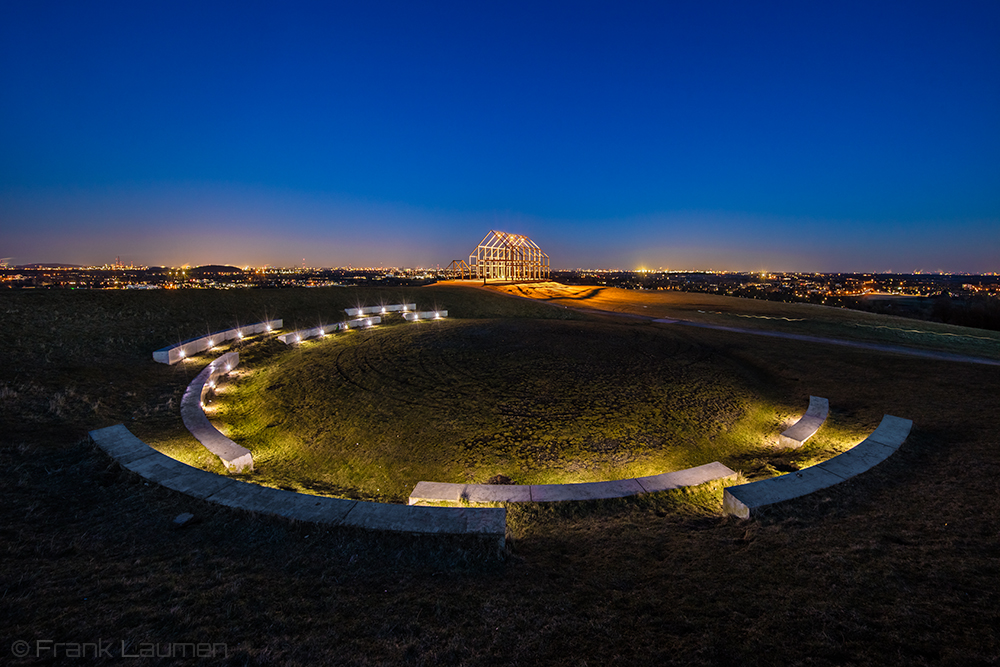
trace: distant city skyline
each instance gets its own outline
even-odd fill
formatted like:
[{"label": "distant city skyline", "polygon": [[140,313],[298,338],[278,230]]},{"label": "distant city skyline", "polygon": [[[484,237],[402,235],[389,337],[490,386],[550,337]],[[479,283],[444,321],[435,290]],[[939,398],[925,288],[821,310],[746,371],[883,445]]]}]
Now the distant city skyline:
[{"label": "distant city skyline", "polygon": [[629,3],[507,3],[498,5],[379,3],[270,5],[266,3],[73,4],[9,3],[0,13],[0,256],[19,264],[50,262],[100,266],[115,259],[142,265],[327,266],[435,266],[466,258],[490,228],[528,235],[550,255],[552,267],[757,271],[990,273],[1000,271],[1000,9],[996,2],[930,3]]}]

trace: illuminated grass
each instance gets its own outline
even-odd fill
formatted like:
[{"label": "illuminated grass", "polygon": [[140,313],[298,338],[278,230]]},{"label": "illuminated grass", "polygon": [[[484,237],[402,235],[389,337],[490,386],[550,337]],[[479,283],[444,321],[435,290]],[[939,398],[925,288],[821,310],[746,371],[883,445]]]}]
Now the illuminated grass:
[{"label": "illuminated grass", "polygon": [[136,435],[162,453],[186,464],[218,474],[228,474],[220,459],[195,440],[186,429],[169,429],[161,428],[151,432],[144,428],[132,428]]},{"label": "illuminated grass", "polygon": [[[774,455],[777,436],[789,411],[805,409],[791,395],[780,405],[766,397],[774,395],[730,360],[711,354],[668,329],[632,325],[539,321],[477,320],[394,326],[340,335],[251,359],[220,393],[213,413],[228,436],[254,452],[256,481],[271,485],[360,498],[403,501],[419,480],[483,484],[500,475],[518,484],[574,483],[645,476],[719,461],[762,469]],[[820,448],[779,455],[804,465],[818,453],[842,448],[843,442],[828,440]]]}]

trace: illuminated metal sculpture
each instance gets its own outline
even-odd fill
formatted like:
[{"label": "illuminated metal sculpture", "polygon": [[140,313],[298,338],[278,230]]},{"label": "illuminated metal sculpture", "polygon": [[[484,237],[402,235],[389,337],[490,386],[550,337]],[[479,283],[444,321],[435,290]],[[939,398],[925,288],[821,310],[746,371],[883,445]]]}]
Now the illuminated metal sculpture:
[{"label": "illuminated metal sculpture", "polygon": [[491,230],[487,236],[480,242],[475,251],[469,258],[469,265],[473,279],[513,281],[543,280],[548,278],[550,269],[549,258],[533,241],[526,236]]},{"label": "illuminated metal sculpture", "polygon": [[462,280],[473,278],[472,270],[465,260],[453,260],[440,274],[444,276],[453,279],[457,278]]}]

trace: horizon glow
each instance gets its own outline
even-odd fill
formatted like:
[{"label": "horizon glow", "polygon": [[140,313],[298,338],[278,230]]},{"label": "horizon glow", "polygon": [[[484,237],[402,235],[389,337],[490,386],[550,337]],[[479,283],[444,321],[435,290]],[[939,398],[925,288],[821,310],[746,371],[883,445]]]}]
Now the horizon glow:
[{"label": "horizon glow", "polygon": [[1000,23],[1000,5],[990,2],[945,4],[709,2],[685,5],[581,3],[417,6],[377,2],[355,5],[236,3],[144,5],[111,2],[93,6],[39,2],[6,6],[0,28],[0,255],[14,262],[98,265],[114,261],[153,266],[442,266],[467,256],[491,228],[529,236],[550,256],[552,269],[607,267],[789,272],[1000,272]]}]

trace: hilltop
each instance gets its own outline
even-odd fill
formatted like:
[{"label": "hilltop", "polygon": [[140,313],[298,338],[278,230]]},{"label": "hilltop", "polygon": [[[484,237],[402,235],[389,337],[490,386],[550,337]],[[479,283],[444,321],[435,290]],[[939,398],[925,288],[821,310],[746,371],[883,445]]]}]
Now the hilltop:
[{"label": "hilltop", "polygon": [[[995,416],[1000,413],[1000,378],[997,368],[702,328],[653,324],[644,313],[816,333],[878,337],[986,355],[992,333],[839,310],[697,295],[616,291],[570,292],[555,285],[531,288],[545,299],[519,299],[480,288],[441,285],[422,288],[126,292],[25,291],[0,296],[0,323],[9,334],[0,352],[0,461],[8,480],[0,489],[5,510],[0,528],[0,629],[8,640],[96,641],[98,637],[135,648],[143,642],[213,642],[226,644],[230,664],[633,664],[652,660],[660,664],[968,665],[990,663],[999,652],[1000,510],[992,499],[1000,470]],[[501,320],[513,331],[560,331],[536,323],[561,320],[611,335],[665,328],[689,361],[704,358],[736,372],[741,383],[781,396],[790,409],[804,409],[809,394],[830,398],[830,428],[845,424],[869,431],[885,413],[914,419],[914,432],[896,455],[869,473],[746,522],[723,516],[714,493],[667,494],[596,503],[509,508],[508,558],[498,563],[450,541],[321,529],[213,506],[140,482],[86,442],[86,431],[122,421],[145,438],[177,428],[179,394],[208,357],[170,368],[152,362],[151,351],[176,340],[269,315],[283,317],[289,328],[342,317],[341,308],[380,300],[429,302],[461,322]],[[740,462],[750,475],[789,461],[777,450],[767,459]],[[170,528],[181,511],[197,516],[188,528]]]}]

